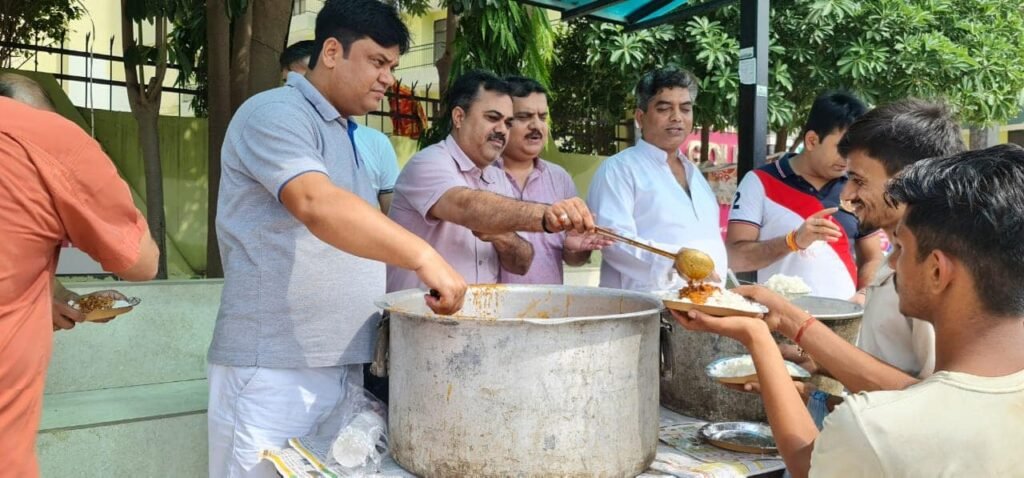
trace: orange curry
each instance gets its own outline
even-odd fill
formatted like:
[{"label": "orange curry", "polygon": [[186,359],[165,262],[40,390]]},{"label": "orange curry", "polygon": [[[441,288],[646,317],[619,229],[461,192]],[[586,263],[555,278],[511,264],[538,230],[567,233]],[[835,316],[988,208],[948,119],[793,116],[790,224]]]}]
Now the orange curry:
[{"label": "orange curry", "polygon": [[679,298],[689,300],[695,304],[704,304],[713,293],[718,290],[718,287],[704,282],[695,282],[691,280],[688,280],[687,285],[679,290]]}]

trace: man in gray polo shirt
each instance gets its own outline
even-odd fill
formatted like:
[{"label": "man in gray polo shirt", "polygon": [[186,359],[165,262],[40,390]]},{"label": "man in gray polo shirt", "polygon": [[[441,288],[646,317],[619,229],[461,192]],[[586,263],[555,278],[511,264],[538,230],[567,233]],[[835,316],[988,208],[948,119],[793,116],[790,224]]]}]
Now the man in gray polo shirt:
[{"label": "man in gray polo shirt", "polygon": [[225,268],[225,286],[209,355],[209,476],[276,477],[272,465],[260,461],[260,450],[285,447],[287,439],[308,434],[317,421],[343,399],[346,381],[361,382],[361,364],[370,361],[377,313],[372,301],[384,292],[385,266],[382,262],[415,271],[425,285],[440,292],[440,298],[425,298],[434,311],[449,315],[461,307],[466,282],[428,244],[381,215],[364,160],[353,146],[350,117],[373,111],[394,79],[391,73],[410,38],[394,8],[372,0],[329,0],[316,18],[316,47],[307,76],[291,73],[285,86],[255,96],[243,104],[231,121],[222,150],[222,173],[216,226]]}]

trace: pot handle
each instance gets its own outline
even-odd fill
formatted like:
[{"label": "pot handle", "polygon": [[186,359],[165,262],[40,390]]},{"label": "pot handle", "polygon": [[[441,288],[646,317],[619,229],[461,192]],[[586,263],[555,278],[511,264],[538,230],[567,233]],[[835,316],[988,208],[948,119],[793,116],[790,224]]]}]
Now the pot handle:
[{"label": "pot handle", "polygon": [[369,371],[373,376],[383,378],[388,376],[389,357],[390,335],[389,327],[390,319],[390,312],[384,311],[378,326],[378,334],[372,363],[370,364]]},{"label": "pot handle", "polygon": [[673,354],[671,336],[673,328],[672,324],[664,320],[661,320],[659,331],[660,355],[660,372],[662,380],[671,380],[673,376]]}]

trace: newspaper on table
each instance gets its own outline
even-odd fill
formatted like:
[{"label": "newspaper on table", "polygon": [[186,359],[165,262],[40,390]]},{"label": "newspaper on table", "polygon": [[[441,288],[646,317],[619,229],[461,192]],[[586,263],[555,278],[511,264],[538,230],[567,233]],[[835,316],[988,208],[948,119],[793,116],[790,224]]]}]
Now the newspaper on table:
[{"label": "newspaper on table", "polygon": [[[655,459],[647,471],[638,476],[645,478],[739,478],[784,469],[784,464],[778,455],[758,455],[723,450],[703,442],[698,436],[699,429],[707,423],[661,408],[659,443]],[[295,478],[359,476],[370,478],[409,478],[414,476],[398,466],[390,455],[384,455],[377,470],[363,470],[358,474],[339,472],[323,464],[323,457],[329,450],[323,448],[315,449],[318,445],[307,440],[292,439],[284,450],[264,451],[262,457],[272,462],[282,477]]]},{"label": "newspaper on table", "polygon": [[[266,450],[261,453],[262,458],[271,462],[283,478],[333,478],[339,475],[329,469],[325,470],[315,465],[302,453],[293,447],[298,441],[294,439],[289,441],[289,447],[279,450]],[[413,475],[400,468],[389,456],[381,464],[380,470],[376,472],[353,475],[365,478],[415,478]]]},{"label": "newspaper on table", "polygon": [[660,416],[659,439],[665,446],[659,446],[658,453],[650,468],[650,472],[661,473],[648,476],[669,476],[685,478],[730,477],[744,477],[784,469],[784,463],[779,455],[760,455],[729,451],[715,447],[701,440],[698,435],[698,430],[708,423],[662,408]]}]

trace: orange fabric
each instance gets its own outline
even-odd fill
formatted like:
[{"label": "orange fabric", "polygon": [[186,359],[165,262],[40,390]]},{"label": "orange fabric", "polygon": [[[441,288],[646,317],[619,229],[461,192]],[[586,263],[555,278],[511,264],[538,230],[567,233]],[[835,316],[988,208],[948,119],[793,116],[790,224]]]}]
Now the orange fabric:
[{"label": "orange fabric", "polygon": [[[409,88],[395,83],[390,88],[392,93],[389,97],[389,105],[392,113],[393,129],[394,135],[407,137],[418,140],[427,122],[427,117],[421,104],[414,99],[414,92]],[[406,116],[398,117],[393,115],[397,113]]]},{"label": "orange fabric", "polygon": [[128,187],[97,143],[76,125],[56,114],[38,110],[0,96],[0,452],[3,456],[0,477],[31,477],[39,475],[34,451],[41,410],[44,381],[52,344],[51,287],[60,244],[66,239],[98,261],[107,271],[120,272],[135,264],[139,256],[139,244],[146,230],[145,221],[134,206]]}]

